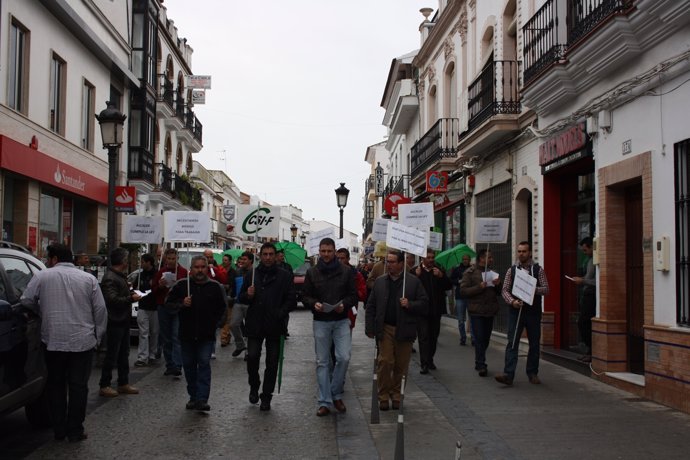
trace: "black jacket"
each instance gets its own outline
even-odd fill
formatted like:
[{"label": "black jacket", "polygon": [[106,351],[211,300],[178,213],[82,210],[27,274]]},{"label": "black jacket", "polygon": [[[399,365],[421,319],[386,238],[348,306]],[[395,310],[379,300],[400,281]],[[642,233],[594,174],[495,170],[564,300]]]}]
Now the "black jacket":
[{"label": "black jacket", "polygon": [[[355,280],[351,269],[345,266],[335,259],[335,263],[328,267],[320,260],[318,264],[307,271],[304,284],[302,301],[304,305],[312,310],[314,320],[321,321],[336,321],[348,318],[348,310],[357,305],[358,300],[355,285]],[[331,312],[327,313],[314,311],[314,306],[317,302],[333,304],[340,301],[343,303],[345,308],[341,313]]]},{"label": "black jacket", "polygon": [[108,319],[109,323],[125,324],[129,323],[132,313],[132,299],[130,290],[126,275],[124,273],[113,270],[112,268],[108,268],[102,280],[100,285],[107,309],[108,315]]},{"label": "black jacket", "polygon": [[421,274],[417,275],[425,289],[429,300],[429,311],[428,316],[431,318],[436,317],[440,317],[447,312],[446,307],[446,296],[445,291],[451,289],[452,285],[450,280],[446,275],[444,270],[439,265],[433,265],[444,273],[442,277],[435,277],[431,271],[426,271],[423,266],[420,265],[421,269]]},{"label": "black jacket", "polygon": [[[428,299],[425,290],[420,281],[415,275],[405,274],[405,296],[409,302],[409,308],[405,309],[401,307],[397,309],[397,319],[395,339],[399,341],[414,341],[416,337],[418,317],[426,317],[428,310]],[[383,331],[385,315],[389,297],[391,295],[398,299],[402,297],[402,283],[397,292],[390,293],[389,282],[390,275],[386,274],[377,278],[366,305],[365,330],[367,335],[373,334],[379,341],[383,339]]]},{"label": "black jacket", "polygon": [[[156,269],[148,270],[144,270],[142,269],[135,279],[134,287],[140,291],[143,292],[150,290],[153,278],[156,273]],[[138,303],[138,308],[142,310],[147,310],[151,311],[157,309],[157,307],[155,295],[152,290],[149,294],[141,298]]]},{"label": "black jacket", "polygon": [[183,302],[187,294],[187,280],[183,279],[177,282],[171,289],[166,299],[165,306],[179,312],[179,337],[181,341],[214,341],[217,326],[226,309],[226,296],[225,289],[216,281],[209,279],[202,283],[198,283],[191,279],[189,285],[189,290],[192,300],[192,307],[184,307]]},{"label": "black jacket", "polygon": [[240,295],[240,303],[248,305],[245,321],[245,337],[280,337],[285,331],[285,321],[290,311],[296,307],[296,297],[292,275],[284,269],[274,266],[269,268],[260,264],[256,269],[255,294],[252,299],[248,297],[247,290],[251,285],[251,274],[245,277]]}]

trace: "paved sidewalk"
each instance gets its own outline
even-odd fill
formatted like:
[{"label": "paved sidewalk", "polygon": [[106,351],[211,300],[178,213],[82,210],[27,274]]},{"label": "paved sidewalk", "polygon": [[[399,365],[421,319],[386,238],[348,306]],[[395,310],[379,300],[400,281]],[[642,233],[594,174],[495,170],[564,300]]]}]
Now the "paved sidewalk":
[{"label": "paved sidewalk", "polygon": [[[489,376],[482,379],[474,370],[474,349],[470,346],[459,346],[457,321],[444,317],[439,346],[435,360],[439,369],[427,375],[419,375],[418,355],[413,355],[405,398],[405,455],[411,459],[454,459],[456,452],[456,442],[462,442],[461,459],[586,459],[687,458],[690,432],[690,416],[619,390],[560,366],[541,360],[540,367],[541,386],[530,384],[525,374],[525,353],[521,354],[513,387],[507,387],[496,382],[492,376],[502,372],[504,346],[494,342],[487,353]],[[358,323],[353,340],[353,355],[350,374],[367,422],[370,418],[373,341],[363,336],[363,329]],[[394,458],[397,412],[381,412],[381,424],[369,426],[381,458]]]}]

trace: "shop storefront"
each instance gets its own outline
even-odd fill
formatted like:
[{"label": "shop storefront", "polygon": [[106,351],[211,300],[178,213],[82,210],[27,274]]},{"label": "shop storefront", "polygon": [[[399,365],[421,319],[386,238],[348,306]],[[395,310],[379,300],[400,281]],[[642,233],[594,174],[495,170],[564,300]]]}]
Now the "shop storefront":
[{"label": "shop storefront", "polygon": [[4,136],[0,136],[0,168],[2,172],[2,201],[3,239],[29,246],[39,257],[43,256],[47,245],[57,242],[67,244],[73,251],[92,253],[98,252],[100,241],[98,229],[99,219],[99,205],[107,206],[108,184],[92,175],[40,152],[37,145],[26,146]]},{"label": "shop storefront", "polygon": [[593,237],[595,233],[594,161],[592,154],[592,143],[586,132],[585,123],[580,123],[539,145],[539,158],[543,176],[544,212],[543,216],[544,234],[544,265],[548,267],[550,294],[544,300],[543,339],[544,345],[577,352],[581,341],[577,325],[578,317],[578,290],[576,285],[566,279],[565,275],[582,277],[585,259],[578,243],[585,237]]}]

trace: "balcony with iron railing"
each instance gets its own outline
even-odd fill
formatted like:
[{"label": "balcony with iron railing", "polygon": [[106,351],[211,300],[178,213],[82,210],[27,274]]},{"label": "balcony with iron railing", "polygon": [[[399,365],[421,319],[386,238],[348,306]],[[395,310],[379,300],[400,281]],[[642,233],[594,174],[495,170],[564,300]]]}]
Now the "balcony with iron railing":
[{"label": "balcony with iron railing", "polygon": [[163,163],[156,163],[156,186],[158,190],[170,193],[172,195],[174,191],[173,173],[171,168],[167,166]]},{"label": "balcony with iron railing", "polygon": [[191,131],[194,138],[199,144],[201,147],[202,141],[202,125],[191,109],[187,109],[186,115],[185,128]]},{"label": "balcony with iron railing", "polygon": [[457,154],[457,145],[459,121],[457,118],[441,118],[414,144],[411,150],[411,180],[415,181],[425,174],[426,171],[439,163],[444,159],[449,158],[456,158]]},{"label": "balcony with iron railing", "polygon": [[367,200],[375,199],[374,175],[372,174],[366,179],[365,180],[365,193],[364,195]]},{"label": "balcony with iron railing", "polygon": [[480,74],[468,88],[468,129],[460,135],[461,138],[480,125],[494,115],[509,114],[519,114],[521,110],[518,87],[518,61],[493,61],[486,65]]},{"label": "balcony with iron railing", "polygon": [[529,19],[523,28],[524,44],[523,52],[525,85],[529,85],[534,79],[544,71],[557,63],[565,63],[570,49],[581,41],[586,39],[592,31],[615,16],[630,11],[633,5],[633,0],[547,0],[543,6]]},{"label": "balcony with iron railing", "polygon": [[410,181],[410,175],[402,175],[400,176],[391,176],[384,189],[384,196],[388,196],[393,193],[398,193],[409,198],[410,194],[410,189],[409,185]]},{"label": "balcony with iron railing", "polygon": [[157,96],[157,110],[164,118],[174,116],[175,110],[174,98],[175,94],[173,81],[169,80],[165,74],[159,74],[159,92]]},{"label": "balcony with iron railing", "polygon": [[143,180],[153,184],[153,155],[142,148],[132,147],[129,148],[128,169],[128,178],[135,180]]},{"label": "balcony with iron railing", "polygon": [[173,196],[177,199],[184,205],[188,206],[195,210],[201,210],[202,206],[202,201],[201,192],[195,187],[191,183],[186,177],[175,174],[173,179],[174,185]]}]

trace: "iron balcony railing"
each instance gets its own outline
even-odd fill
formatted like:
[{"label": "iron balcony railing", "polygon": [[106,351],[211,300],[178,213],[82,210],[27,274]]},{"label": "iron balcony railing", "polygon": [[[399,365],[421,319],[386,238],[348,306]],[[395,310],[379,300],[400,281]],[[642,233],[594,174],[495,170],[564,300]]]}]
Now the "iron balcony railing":
[{"label": "iron balcony railing", "polygon": [[365,195],[363,196],[367,197],[368,196],[370,191],[374,188],[374,175],[372,174],[366,179],[365,180]]},{"label": "iron balcony railing", "polygon": [[554,63],[565,59],[566,53],[571,47],[599,25],[614,15],[626,12],[632,8],[633,0],[548,0],[523,27],[524,45],[523,53],[524,65],[524,78],[525,84],[529,83],[546,68]]},{"label": "iron balcony railing", "polygon": [[384,189],[384,196],[387,196],[393,193],[398,193],[404,196],[410,196],[409,188],[410,176],[408,175],[402,175],[400,176],[392,176],[389,180]]},{"label": "iron balcony railing", "polygon": [[174,190],[174,183],[172,179],[173,176],[171,168],[170,168],[163,163],[156,163],[156,177],[157,175],[156,185],[159,190],[167,192],[172,194]]},{"label": "iron balcony railing", "polygon": [[200,210],[202,206],[201,192],[190,183],[186,178],[174,173],[174,187],[173,196],[179,200],[182,204],[187,205],[196,210]]},{"label": "iron balcony railing", "polygon": [[158,97],[158,101],[167,104],[171,111],[175,110],[174,101],[174,94],[175,94],[173,82],[167,78],[165,74],[159,74],[160,83],[160,87]]},{"label": "iron balcony railing", "polygon": [[153,155],[141,148],[135,147],[129,147],[128,174],[129,179],[141,179],[153,183]]},{"label": "iron balcony railing", "polygon": [[411,150],[411,176],[416,177],[425,172],[429,166],[443,158],[454,158],[457,154],[458,133],[459,121],[457,118],[440,118],[415,144]]},{"label": "iron balcony railing", "polygon": [[578,0],[569,2],[568,11],[568,44],[572,45],[591,31],[598,25],[613,15],[624,12],[632,7],[633,0]]},{"label": "iron balcony railing", "polygon": [[488,64],[477,78],[468,88],[468,132],[474,129],[491,116],[499,114],[519,114],[521,109],[518,87],[518,61],[493,61]]},{"label": "iron balcony railing", "polygon": [[191,131],[195,139],[200,143],[202,143],[202,125],[197,118],[192,110],[187,109],[185,123],[185,128]]},{"label": "iron balcony railing", "polygon": [[184,124],[185,122],[185,108],[184,99],[180,93],[176,92],[175,107],[175,114],[178,119]]}]

